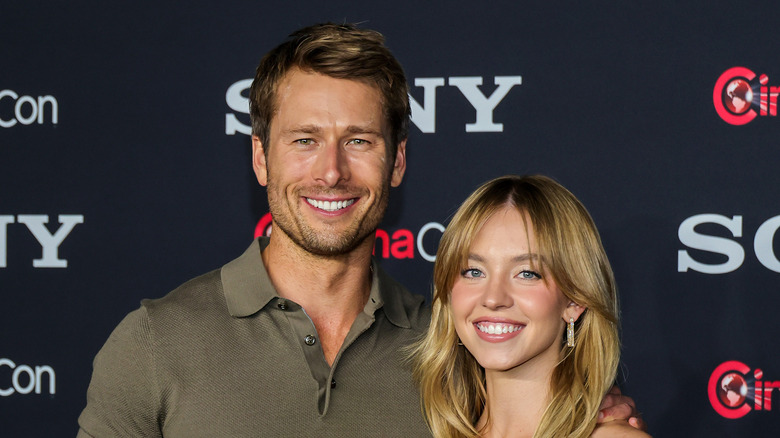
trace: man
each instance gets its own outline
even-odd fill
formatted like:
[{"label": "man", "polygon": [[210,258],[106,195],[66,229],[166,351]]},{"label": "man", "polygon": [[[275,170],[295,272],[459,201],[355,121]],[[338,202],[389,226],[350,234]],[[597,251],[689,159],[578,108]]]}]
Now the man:
[{"label": "man", "polygon": [[[254,242],[242,256],[215,271],[190,281],[159,300],[146,300],[120,323],[95,360],[87,406],[79,419],[79,436],[164,436],[168,437],[227,436],[428,436],[404,350],[426,330],[430,314],[421,297],[411,294],[384,273],[371,259],[374,235],[387,206],[389,188],[400,184],[406,168],[406,143],[409,111],[408,90],[401,66],[384,45],[381,34],[347,25],[326,24],[303,29],[265,56],[259,66],[249,95],[252,121],[253,166],[260,184],[266,186],[273,223],[273,235]],[[611,414],[625,419],[632,406],[616,407]]]}]

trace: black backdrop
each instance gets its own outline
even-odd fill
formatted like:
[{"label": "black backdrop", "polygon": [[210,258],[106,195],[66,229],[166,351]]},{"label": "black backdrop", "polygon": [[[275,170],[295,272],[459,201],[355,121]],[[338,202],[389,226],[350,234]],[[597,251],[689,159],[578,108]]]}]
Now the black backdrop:
[{"label": "black backdrop", "polygon": [[[705,1],[671,2],[547,2],[446,2],[436,5],[404,0],[393,2],[193,2],[165,5],[147,3],[7,2],[0,6],[0,435],[12,437],[74,436],[90,376],[92,359],[115,325],[145,297],[158,297],[195,275],[220,267],[244,250],[267,211],[264,192],[251,173],[245,87],[260,57],[296,28],[322,21],[351,21],[381,31],[405,68],[415,102],[405,182],[395,190],[382,228],[387,234],[387,257],[381,242],[375,250],[382,264],[411,290],[429,297],[432,265],[440,230],[459,203],[482,181],[504,174],[544,173],[559,180],[583,200],[598,224],[621,290],[623,325],[623,389],[637,401],[655,436],[775,436],[780,425],[780,373],[776,321],[780,305],[778,247],[774,242],[779,220],[778,176],[780,120],[775,115],[776,86],[780,86],[780,6],[774,3]],[[753,88],[750,111],[735,116],[722,98],[741,79]],[[719,389],[727,375],[746,398],[728,402]]]}]

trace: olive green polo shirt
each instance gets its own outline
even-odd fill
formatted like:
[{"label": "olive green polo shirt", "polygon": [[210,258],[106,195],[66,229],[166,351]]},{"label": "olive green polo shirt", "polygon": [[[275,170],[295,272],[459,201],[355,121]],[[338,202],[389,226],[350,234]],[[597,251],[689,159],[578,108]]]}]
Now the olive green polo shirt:
[{"label": "olive green polo shirt", "polygon": [[269,279],[260,255],[268,240],[255,241],[243,255],[220,269],[189,281],[162,298],[142,301],[141,308],[130,313],[116,328],[95,359],[92,379],[87,395],[87,405],[79,419],[79,437],[289,437],[394,437],[430,436],[421,414],[419,398],[403,348],[419,338],[427,328],[431,313],[421,296],[411,294],[374,264],[370,298],[352,326],[331,367],[325,361],[316,330],[304,310],[294,302],[279,297]]}]

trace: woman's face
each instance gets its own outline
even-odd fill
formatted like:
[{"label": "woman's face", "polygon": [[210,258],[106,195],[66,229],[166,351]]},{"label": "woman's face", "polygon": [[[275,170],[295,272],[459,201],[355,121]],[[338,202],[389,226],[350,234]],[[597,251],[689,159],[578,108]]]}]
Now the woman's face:
[{"label": "woman's face", "polygon": [[[576,319],[581,312],[577,306],[571,306],[544,267],[544,263],[529,249],[536,248],[533,227],[528,216],[508,207],[498,211],[486,222],[476,236],[469,251],[467,266],[458,276],[451,292],[451,310],[456,330],[463,344],[486,370],[507,371],[524,364],[523,370],[549,372],[559,360],[563,331],[570,315]],[[525,229],[523,217],[528,225],[528,238]]]}]

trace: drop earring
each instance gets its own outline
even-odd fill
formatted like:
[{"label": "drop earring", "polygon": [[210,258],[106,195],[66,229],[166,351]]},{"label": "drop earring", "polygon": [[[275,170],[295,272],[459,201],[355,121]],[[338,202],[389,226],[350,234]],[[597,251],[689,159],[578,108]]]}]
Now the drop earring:
[{"label": "drop earring", "polygon": [[567,346],[569,347],[573,347],[575,346],[574,339],[574,318],[570,318],[567,327]]}]

